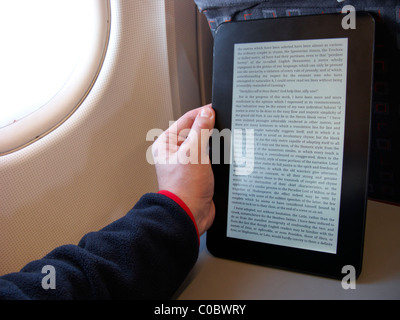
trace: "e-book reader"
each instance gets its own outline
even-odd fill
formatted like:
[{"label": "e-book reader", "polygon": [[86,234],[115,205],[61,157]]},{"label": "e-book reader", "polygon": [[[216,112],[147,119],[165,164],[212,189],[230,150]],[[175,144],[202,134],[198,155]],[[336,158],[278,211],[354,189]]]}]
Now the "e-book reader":
[{"label": "e-book reader", "polygon": [[224,23],[217,29],[214,40],[213,107],[216,113],[216,126],[211,141],[211,156],[215,182],[214,202],[216,207],[216,219],[207,234],[207,247],[214,256],[341,279],[344,266],[353,266],[359,276],[361,272],[367,192],[368,164],[374,41],[374,20],[369,14],[358,13],[356,17],[356,29],[342,29],[342,14],[294,17]]}]

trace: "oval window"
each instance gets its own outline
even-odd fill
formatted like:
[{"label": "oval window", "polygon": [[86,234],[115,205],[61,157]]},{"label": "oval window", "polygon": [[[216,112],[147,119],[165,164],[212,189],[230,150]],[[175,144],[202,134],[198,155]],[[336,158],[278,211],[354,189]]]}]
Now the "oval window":
[{"label": "oval window", "polygon": [[9,153],[38,139],[59,125],[78,108],[92,87],[102,66],[108,42],[110,27],[110,8],[108,0],[10,0],[0,2],[1,14],[0,25],[2,46],[0,52],[0,154]]}]

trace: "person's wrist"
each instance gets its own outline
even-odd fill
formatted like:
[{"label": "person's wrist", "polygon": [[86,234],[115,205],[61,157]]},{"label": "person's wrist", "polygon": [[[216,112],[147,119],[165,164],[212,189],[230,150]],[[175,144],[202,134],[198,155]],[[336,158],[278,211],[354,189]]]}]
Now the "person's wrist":
[{"label": "person's wrist", "polygon": [[200,236],[196,220],[195,219],[193,214],[190,209],[182,199],[174,193],[167,190],[160,190],[158,193],[168,197],[169,198],[178,204],[186,213],[192,221],[197,233],[198,240],[200,243]]}]

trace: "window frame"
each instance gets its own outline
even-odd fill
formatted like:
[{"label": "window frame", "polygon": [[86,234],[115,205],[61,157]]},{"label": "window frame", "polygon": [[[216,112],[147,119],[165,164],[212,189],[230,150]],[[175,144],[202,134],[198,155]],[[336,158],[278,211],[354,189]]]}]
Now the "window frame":
[{"label": "window frame", "polygon": [[64,86],[55,96],[42,106],[26,116],[4,127],[0,128],[0,156],[6,155],[21,149],[37,141],[56,129],[61,125],[78,109],[89,94],[97,79],[104,62],[108,46],[111,27],[111,11],[110,0],[84,0],[92,2],[95,17],[90,33],[96,36],[91,37],[88,46],[89,50],[83,54],[72,74]]}]

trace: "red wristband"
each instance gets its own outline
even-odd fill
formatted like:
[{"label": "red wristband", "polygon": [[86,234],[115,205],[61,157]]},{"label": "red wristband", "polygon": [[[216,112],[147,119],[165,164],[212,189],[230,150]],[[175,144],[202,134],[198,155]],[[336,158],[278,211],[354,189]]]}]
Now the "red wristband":
[{"label": "red wristband", "polygon": [[166,190],[160,190],[158,193],[166,196],[174,201],[185,211],[192,221],[195,227],[197,234],[199,245],[200,243],[200,237],[198,229],[197,224],[193,215],[190,209],[189,208],[178,196],[171,192]]}]

